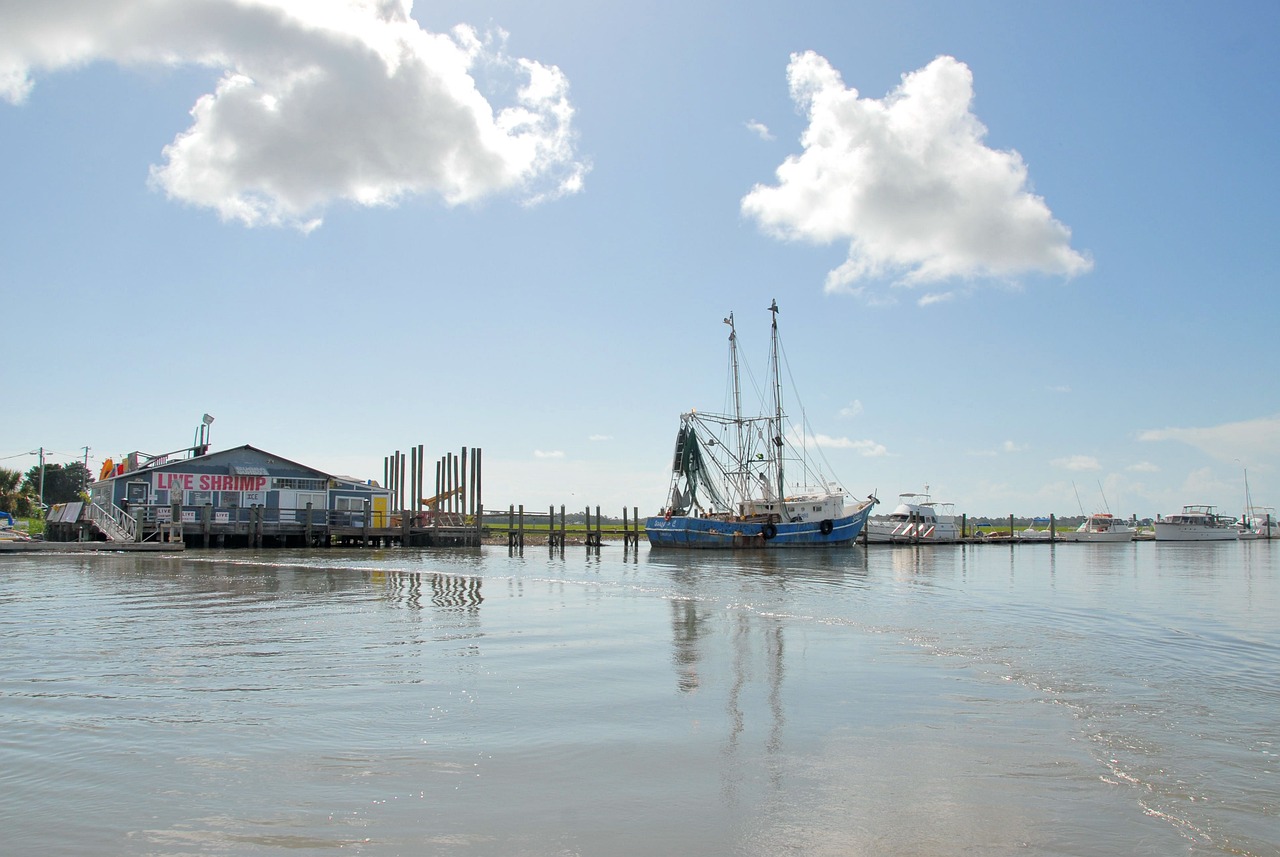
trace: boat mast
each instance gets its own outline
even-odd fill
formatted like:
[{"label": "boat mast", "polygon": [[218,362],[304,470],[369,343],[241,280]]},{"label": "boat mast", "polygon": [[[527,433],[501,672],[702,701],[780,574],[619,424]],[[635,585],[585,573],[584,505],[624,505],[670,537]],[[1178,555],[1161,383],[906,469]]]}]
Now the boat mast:
[{"label": "boat mast", "polygon": [[747,452],[745,447],[746,439],[741,409],[740,375],[736,341],[736,329],[734,325],[733,312],[722,321],[729,326],[731,331],[729,336],[734,404],[734,418],[737,472],[737,488],[740,500],[748,497],[748,484],[749,476],[746,465]]},{"label": "boat mast", "polygon": [[785,497],[783,465],[783,419],[779,356],[777,317],[779,308],[774,298],[769,309],[772,315],[771,338],[771,355],[774,386],[775,420],[771,456],[774,462],[777,494],[778,501],[781,503]]}]

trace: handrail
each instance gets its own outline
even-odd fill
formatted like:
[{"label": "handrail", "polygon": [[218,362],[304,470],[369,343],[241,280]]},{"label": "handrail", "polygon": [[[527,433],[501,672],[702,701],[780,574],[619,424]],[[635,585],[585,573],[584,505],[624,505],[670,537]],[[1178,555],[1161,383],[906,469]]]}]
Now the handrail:
[{"label": "handrail", "polygon": [[96,502],[89,505],[89,518],[107,537],[108,541],[135,541],[138,530],[138,520],[124,510],[113,504],[110,511]]}]

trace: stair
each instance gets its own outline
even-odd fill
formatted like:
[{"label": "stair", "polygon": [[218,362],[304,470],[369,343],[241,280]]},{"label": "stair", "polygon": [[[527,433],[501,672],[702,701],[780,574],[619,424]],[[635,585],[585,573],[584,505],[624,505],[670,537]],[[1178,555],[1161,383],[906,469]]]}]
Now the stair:
[{"label": "stair", "polygon": [[123,510],[113,506],[113,512],[110,512],[98,504],[94,503],[89,506],[89,520],[106,535],[108,541],[133,542],[135,538],[137,523],[135,519]]}]

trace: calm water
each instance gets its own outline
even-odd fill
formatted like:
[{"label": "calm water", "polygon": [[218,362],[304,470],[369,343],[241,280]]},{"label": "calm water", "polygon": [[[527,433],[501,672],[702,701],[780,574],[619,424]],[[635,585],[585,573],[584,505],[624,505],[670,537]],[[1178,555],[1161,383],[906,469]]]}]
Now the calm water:
[{"label": "calm water", "polygon": [[598,558],[577,547],[556,558],[544,548],[450,552],[192,552],[176,557],[116,555],[0,557],[0,810],[6,854],[225,855],[336,853],[371,855],[1280,855],[1280,543],[1258,543],[859,548],[762,556],[711,556],[606,547]]}]

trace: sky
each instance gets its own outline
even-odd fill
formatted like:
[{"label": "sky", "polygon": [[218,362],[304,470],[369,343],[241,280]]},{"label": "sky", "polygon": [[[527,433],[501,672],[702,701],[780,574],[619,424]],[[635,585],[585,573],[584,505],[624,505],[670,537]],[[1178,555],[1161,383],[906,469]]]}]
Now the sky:
[{"label": "sky", "polygon": [[846,489],[894,505],[898,493],[921,490],[971,516],[1171,513],[1195,503],[1238,514],[1246,501],[1280,507],[1280,384],[1276,384],[1280,182],[1280,5],[1273,2],[586,2],[316,0],[0,0],[0,318],[8,383],[0,405],[0,468],[90,460],[188,448],[207,413],[213,449],[249,444],[330,473],[383,480],[385,456],[422,444],[428,463],[465,447],[483,450],[484,506],[655,511],[665,503],[679,413],[725,407],[728,313],[734,314],[743,360],[762,376],[773,300],[793,391],[787,400]]}]

